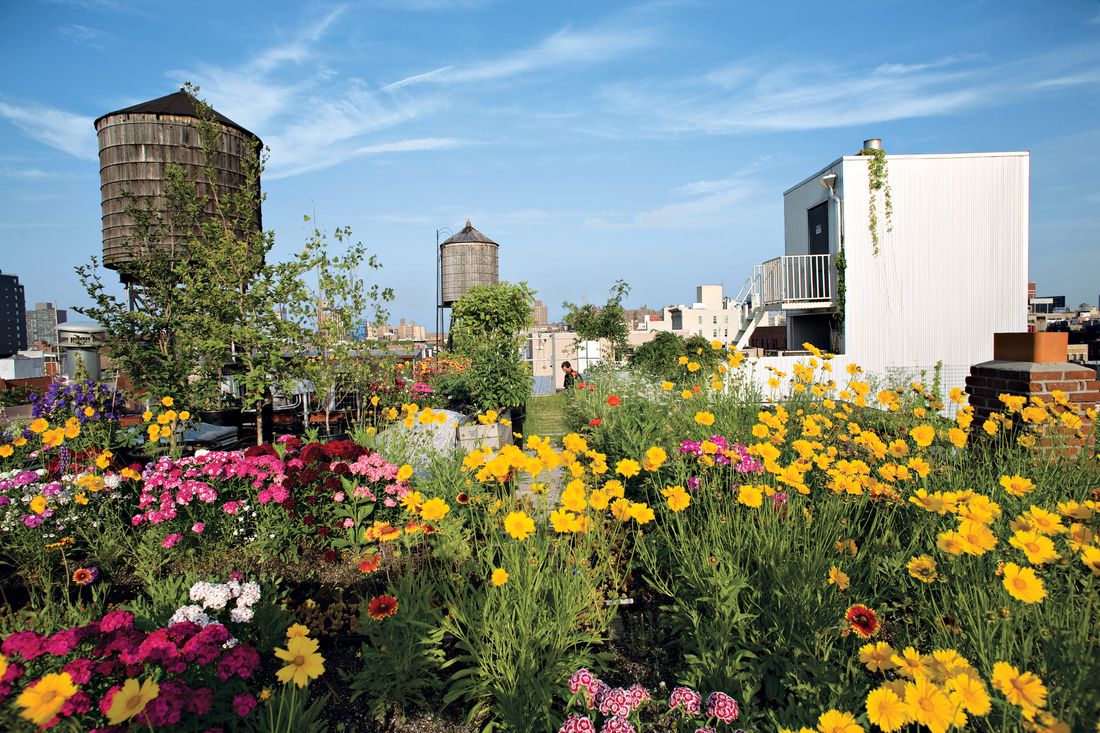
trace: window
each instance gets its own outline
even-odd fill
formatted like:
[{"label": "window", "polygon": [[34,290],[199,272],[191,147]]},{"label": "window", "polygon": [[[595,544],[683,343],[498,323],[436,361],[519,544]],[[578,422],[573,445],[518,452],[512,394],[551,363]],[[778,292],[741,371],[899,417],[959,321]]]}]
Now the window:
[{"label": "window", "polygon": [[698,323],[701,324],[703,323],[703,316],[699,315],[701,316],[698,316]]},{"label": "window", "polygon": [[724,332],[724,337],[727,338],[728,338],[728,329],[725,329]]},{"label": "window", "polygon": [[714,315],[713,318],[713,324],[717,324],[718,323],[718,319],[717,315]]},{"label": "window", "polygon": [[713,337],[716,338],[717,338],[718,334],[718,329],[714,329],[713,332]]}]

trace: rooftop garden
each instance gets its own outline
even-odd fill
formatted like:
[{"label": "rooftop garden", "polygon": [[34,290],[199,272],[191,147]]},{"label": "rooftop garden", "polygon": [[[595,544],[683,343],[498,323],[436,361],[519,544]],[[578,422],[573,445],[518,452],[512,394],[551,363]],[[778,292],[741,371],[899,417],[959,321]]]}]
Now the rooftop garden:
[{"label": "rooftop garden", "polygon": [[[417,362],[402,383],[425,385],[416,396],[383,380],[363,394],[364,418],[345,438],[285,434],[245,449],[190,451],[182,440],[196,410],[173,394],[160,394],[133,425],[122,419],[123,396],[96,382],[71,383],[34,396],[34,419],[5,425],[0,443],[0,560],[6,569],[0,621],[0,721],[7,730],[522,731],[995,731],[1093,730],[1100,714],[1098,502],[1100,489],[1095,443],[1073,455],[1038,445],[1068,440],[1095,416],[1056,394],[1046,405],[1005,394],[1003,410],[978,424],[960,392],[940,397],[932,384],[876,385],[854,366],[835,374],[829,355],[814,350],[791,374],[776,373],[763,394],[747,379],[744,355],[716,343],[595,370],[560,399],[568,432],[560,441],[519,433],[499,409],[477,409],[474,423],[496,437],[470,449],[431,440],[455,427],[445,393],[459,394],[451,362]],[[493,382],[490,364],[505,357],[482,336],[460,374],[468,384]],[[953,421],[941,416],[941,398],[960,404]]]}]

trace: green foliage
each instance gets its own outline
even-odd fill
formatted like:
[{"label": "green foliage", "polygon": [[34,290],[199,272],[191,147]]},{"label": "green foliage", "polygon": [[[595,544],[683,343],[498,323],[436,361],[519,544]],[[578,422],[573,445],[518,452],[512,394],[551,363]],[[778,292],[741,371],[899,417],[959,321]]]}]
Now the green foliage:
[{"label": "green foliage", "polygon": [[579,306],[570,302],[563,302],[563,308],[567,311],[562,321],[576,332],[576,341],[606,340],[611,348],[609,361],[616,361],[616,354],[621,354],[627,347],[628,329],[621,300],[630,292],[630,287],[624,280],[618,280],[611,288],[606,303],[601,307],[586,303]]},{"label": "green foliage", "polygon": [[518,350],[520,343],[520,334],[532,324],[532,307],[535,293],[525,282],[514,284],[502,281],[496,284],[474,286],[455,303],[452,312],[453,323],[451,337],[454,349],[458,353],[473,357],[483,344],[491,343],[500,347],[511,344]]},{"label": "green foliage", "polygon": [[531,392],[530,368],[521,360],[522,331],[530,326],[532,320],[531,309],[535,292],[524,283],[514,284],[501,282],[494,285],[474,286],[453,306],[454,323],[451,334],[455,352],[470,357],[470,367],[459,377],[448,379],[440,388],[457,399],[468,399],[473,406],[480,410],[523,406]]},{"label": "green foliage", "polygon": [[[610,615],[597,588],[597,577],[572,565],[570,547],[541,533],[521,543],[504,538],[486,538],[489,544],[480,552],[476,576],[457,579],[440,587],[450,611],[442,627],[456,638],[456,654],[443,666],[452,671],[445,700],[448,705],[461,700],[470,722],[478,722],[483,731],[504,730],[525,733],[554,730],[554,706],[565,701],[568,690],[562,683],[576,668],[598,666],[610,657],[596,648],[606,636]],[[495,564],[512,574],[505,585],[496,588],[488,582]]]},{"label": "green foliage", "polygon": [[[368,286],[359,273],[363,267],[372,272],[382,268],[375,254],[368,256],[366,248],[361,242],[345,245],[343,255],[329,255],[327,245],[327,235],[315,227],[309,241],[309,247],[318,252],[316,259],[317,286],[312,298],[294,304],[300,318],[310,318],[310,308],[316,308],[316,327],[307,337],[309,347],[314,353],[304,363],[304,375],[314,389],[310,399],[325,413],[326,432],[331,432],[330,415],[337,407],[344,392],[355,395],[356,423],[361,425],[364,398],[369,386],[367,379],[376,377],[370,360],[363,357],[364,344],[352,340],[353,331],[369,317],[371,323],[379,325],[385,322],[387,316],[382,304],[393,299],[393,290],[374,283]],[[338,246],[344,246],[353,236],[349,227],[335,229],[333,236]]]},{"label": "green foliage", "polygon": [[867,148],[860,151],[859,155],[869,157],[868,164],[868,185],[869,201],[868,224],[872,239],[874,255],[878,253],[880,238],[879,230],[878,206],[877,199],[880,191],[884,201],[884,216],[886,223],[887,231],[892,231],[892,217],[893,211],[891,190],[888,179],[888,170],[885,150],[878,148]]},{"label": "green foliage", "polygon": [[427,572],[411,572],[401,576],[386,591],[401,601],[397,614],[377,622],[365,613],[366,597],[359,632],[367,639],[361,650],[362,668],[351,677],[352,701],[365,697],[365,706],[372,717],[381,721],[393,714],[403,717],[410,712],[431,708],[431,695],[443,687],[439,669],[444,665],[442,612],[434,603],[434,583]]}]

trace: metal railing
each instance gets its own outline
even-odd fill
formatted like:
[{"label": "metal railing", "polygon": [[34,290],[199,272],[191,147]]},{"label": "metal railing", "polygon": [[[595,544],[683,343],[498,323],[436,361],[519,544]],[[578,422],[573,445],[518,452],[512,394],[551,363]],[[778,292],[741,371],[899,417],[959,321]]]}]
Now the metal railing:
[{"label": "metal railing", "polygon": [[824,305],[833,301],[835,289],[836,273],[832,256],[827,254],[814,255],[790,255],[778,257],[754,267],[754,278],[758,283],[756,291],[762,305],[784,304],[789,307],[800,305]]}]

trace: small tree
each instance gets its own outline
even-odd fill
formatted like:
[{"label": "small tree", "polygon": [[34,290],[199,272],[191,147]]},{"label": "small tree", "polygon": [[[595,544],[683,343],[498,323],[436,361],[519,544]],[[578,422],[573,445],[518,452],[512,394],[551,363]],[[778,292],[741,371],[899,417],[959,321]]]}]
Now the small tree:
[{"label": "small tree", "polygon": [[535,292],[525,283],[502,283],[473,287],[454,305],[451,338],[455,352],[470,357],[471,365],[463,376],[463,385],[479,409],[523,406],[531,392],[530,369],[521,359],[522,334],[532,323],[532,308]]},{"label": "small tree", "polygon": [[[317,353],[304,361],[304,374],[313,386],[313,393],[324,406],[326,431],[331,433],[330,418],[341,388],[346,388],[356,393],[357,421],[361,416],[362,389],[351,389],[360,386],[356,377],[361,371],[358,367],[370,358],[362,353],[362,346],[352,338],[353,332],[371,310],[372,323],[379,324],[385,321],[386,313],[381,304],[393,299],[392,289],[373,284],[369,288],[359,274],[360,267],[378,270],[382,266],[375,255],[368,256],[365,246],[360,242],[348,246],[343,255],[329,256],[326,234],[315,227],[310,242],[318,251],[316,273],[317,279],[316,296],[298,304],[300,311],[315,302],[319,305],[316,327],[309,337],[310,345]],[[351,237],[351,228],[337,228],[332,235],[340,246]]]},{"label": "small tree", "polygon": [[579,306],[570,302],[563,302],[563,308],[567,311],[563,321],[575,331],[577,341],[606,340],[611,348],[610,360],[615,362],[617,355],[626,350],[628,343],[628,330],[622,300],[630,291],[630,287],[624,280],[618,280],[610,289],[608,299],[604,306],[598,307],[587,303]]}]

